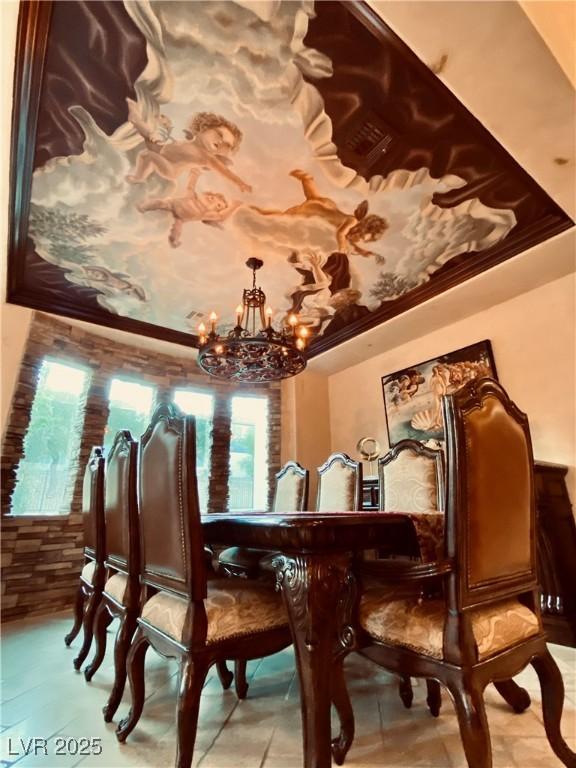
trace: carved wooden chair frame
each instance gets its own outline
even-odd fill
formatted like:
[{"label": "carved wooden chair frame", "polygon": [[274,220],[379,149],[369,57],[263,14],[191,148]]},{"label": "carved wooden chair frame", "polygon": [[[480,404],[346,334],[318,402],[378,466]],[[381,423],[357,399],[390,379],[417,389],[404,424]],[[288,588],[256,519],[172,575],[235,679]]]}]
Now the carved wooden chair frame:
[{"label": "carved wooden chair frame", "polygon": [[362,482],[363,476],[362,463],[353,460],[346,453],[340,452],[335,452],[329,456],[327,460],[322,465],[317,468],[318,481],[317,494],[317,510],[320,505],[322,489],[322,484],[324,476],[332,469],[335,464],[340,464],[353,470],[356,474],[353,507],[352,511],[361,510],[362,506]]},{"label": "carved wooden chair frame", "polygon": [[[441,562],[411,565],[391,562],[379,570],[381,576],[386,569],[395,582],[422,583],[430,579],[443,579],[446,619],[443,634],[443,658],[439,659],[401,646],[377,641],[358,625],[354,627],[352,646],[377,664],[392,672],[438,680],[448,688],[455,703],[464,750],[470,768],[488,768],[492,764],[490,739],[483,699],[484,688],[491,682],[517,713],[529,707],[530,696],[510,679],[531,663],[540,680],[545,731],[551,747],[563,764],[572,768],[576,767],[576,757],[562,737],[560,727],[564,696],[564,687],[560,672],[546,645],[546,637],[541,624],[535,548],[535,508],[532,470],[533,466],[532,450],[527,417],[512,402],[501,387],[490,378],[470,382],[457,394],[444,396],[442,401],[447,439],[448,459],[446,522],[446,558]],[[530,494],[530,553],[528,566],[523,572],[513,573],[470,584],[469,554],[471,550],[465,468],[468,448],[464,420],[472,411],[483,408],[488,398],[495,398],[524,432],[531,483]],[[469,610],[481,603],[495,602],[509,597],[520,599],[539,619],[540,631],[482,660],[477,660]],[[340,735],[333,742],[333,757],[341,765],[353,738],[354,722],[348,693],[341,679],[341,666],[335,666],[337,681],[334,687],[335,704],[341,721]]]},{"label": "carved wooden chair frame", "polygon": [[149,566],[146,545],[146,513],[143,496],[140,504],[141,524],[140,528],[142,561],[141,572],[142,606],[154,591],[163,590],[188,599],[188,606],[180,642],[140,617],[128,656],[127,666],[132,702],[129,714],[119,723],[116,733],[118,740],[123,742],[138,722],[144,705],[144,665],[146,652],[150,645],[163,657],[180,659],[181,670],[177,709],[177,750],[176,765],[180,768],[190,768],[193,754],[201,692],[208,669],[213,665],[228,658],[239,659],[259,658],[276,652],[292,643],[288,626],[238,638],[233,638],[211,645],[206,644],[208,622],[204,602],[207,595],[207,568],[205,560],[196,478],[196,445],[194,417],[182,415],[175,405],[161,404],[154,412],[150,425],[141,439],[140,489],[145,468],[145,452],[158,424],[163,422],[167,430],[178,436],[179,476],[178,481],[182,563],[172,562],[169,571]]},{"label": "carved wooden chair frame", "polygon": [[[93,446],[85,472],[83,496],[84,556],[84,567],[91,562],[95,562],[95,568],[91,583],[80,575],[74,608],[74,622],[70,631],[65,637],[65,643],[68,647],[78,634],[83,627],[83,643],[73,663],[75,669],[79,671],[87,656],[91,646],[93,635],[93,622],[96,611],[101,600],[106,575],[105,562],[104,478],[105,474],[105,462],[102,447]],[[86,505],[86,480],[88,476],[89,482],[89,499]]]},{"label": "carved wooden chair frame", "polygon": [[[140,539],[137,495],[138,443],[127,430],[121,430],[117,434],[108,456],[105,489],[105,515],[107,523],[107,558],[105,563],[109,578],[115,574],[124,575],[128,581],[122,603],[107,592],[105,584],[101,602],[94,618],[95,655],[84,673],[86,680],[90,681],[104,659],[106,648],[106,630],[115,617],[121,620],[116,635],[114,654],[115,675],[113,688],[103,711],[105,722],[111,721],[121,701],[126,681],[126,660],[131,641],[135,631],[140,608]],[[120,516],[120,537],[128,544],[127,553],[122,551],[122,543],[111,541],[111,527],[109,523],[106,502],[106,495],[111,469],[121,457],[127,462],[123,469],[126,492],[125,497],[120,502],[120,509],[113,513]]]}]

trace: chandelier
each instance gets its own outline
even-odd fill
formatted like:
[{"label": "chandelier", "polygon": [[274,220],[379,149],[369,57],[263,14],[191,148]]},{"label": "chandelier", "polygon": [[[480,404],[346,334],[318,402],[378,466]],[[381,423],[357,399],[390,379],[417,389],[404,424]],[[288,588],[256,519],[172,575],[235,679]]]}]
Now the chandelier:
[{"label": "chandelier", "polygon": [[256,271],[263,266],[263,260],[251,258],[245,263],[253,272],[252,288],[243,290],[242,304],[236,307],[236,325],[229,331],[221,335],[216,332],[217,316],[213,311],[209,317],[210,332],[203,321],[198,327],[199,337],[198,365],[207,373],[218,378],[241,382],[257,383],[283,379],[296,375],[306,368],[304,352],[309,331],[307,327],[300,326],[296,314],[289,315],[286,325],[279,332],[272,327],[273,309],[265,307],[266,297],[261,288],[256,286]]}]

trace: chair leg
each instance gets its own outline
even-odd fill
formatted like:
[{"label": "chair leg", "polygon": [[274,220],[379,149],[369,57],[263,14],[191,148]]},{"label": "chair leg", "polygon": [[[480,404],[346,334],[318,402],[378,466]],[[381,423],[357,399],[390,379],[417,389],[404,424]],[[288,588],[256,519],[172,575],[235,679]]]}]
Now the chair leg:
[{"label": "chair leg", "polygon": [[77,657],[73,660],[74,669],[78,671],[84,662],[89,652],[93,635],[93,625],[95,613],[101,599],[101,593],[94,590],[89,597],[83,619],[83,643]]},{"label": "chair leg", "polygon": [[441,687],[437,680],[426,679],[427,695],[426,701],[430,712],[434,717],[438,717],[441,707]]},{"label": "chair leg", "polygon": [[568,747],[561,734],[560,726],[564,700],[564,686],[560,672],[553,658],[546,648],[544,651],[533,658],[531,662],[539,678],[541,688],[543,717],[546,732],[551,748],[564,765],[570,768],[576,768],[576,754]]},{"label": "chair leg", "polygon": [[519,686],[511,679],[509,680],[494,682],[494,686],[502,697],[517,714],[522,713],[530,706],[531,702],[530,696],[527,690]]},{"label": "chair leg", "polygon": [[104,658],[106,649],[106,631],[113,619],[108,611],[106,605],[102,599],[99,604],[95,615],[93,624],[95,645],[95,653],[91,663],[84,669],[84,678],[89,682],[100,666]]},{"label": "chair leg", "polygon": [[196,735],[201,692],[205,680],[208,667],[205,661],[188,656],[183,661],[177,709],[177,747],[176,768],[190,768],[192,760]]},{"label": "chair leg", "polygon": [[403,703],[406,708],[410,708],[412,704],[413,700],[413,692],[411,680],[410,676],[402,675],[399,681],[398,688],[399,695]]},{"label": "chair leg", "polygon": [[80,584],[77,591],[74,607],[74,622],[71,630],[65,637],[64,639],[66,646],[69,646],[78,634],[82,626],[84,604],[85,600],[85,595],[81,584]]},{"label": "chair leg", "polygon": [[225,660],[221,660],[216,663],[216,667],[218,676],[223,689],[226,690],[230,687],[234,676],[232,672],[228,668]]},{"label": "chair leg", "polygon": [[458,718],[461,738],[469,768],[492,768],[492,757],[490,737],[483,698],[483,689],[472,681],[470,682],[460,677],[449,682],[449,689],[453,698]]},{"label": "chair leg", "polygon": [[127,613],[122,617],[120,626],[116,637],[114,653],[114,659],[115,675],[114,684],[107,703],[103,709],[104,718],[105,722],[110,722],[115,714],[123,696],[127,674],[127,658],[131,641],[137,626],[136,617]]},{"label": "chair leg", "polygon": [[246,678],[246,668],[247,664],[246,660],[234,660],[234,675],[235,691],[238,699],[242,700],[246,698],[247,692],[249,687]]},{"label": "chair leg", "polygon": [[127,672],[130,685],[132,704],[128,716],[119,722],[116,732],[118,741],[124,742],[137,723],[141,715],[144,703],[145,695],[144,666],[146,653],[150,643],[140,627],[135,635],[128,654],[127,663]]},{"label": "chair leg", "polygon": [[337,765],[343,765],[347,753],[353,741],[355,730],[355,726],[354,715],[346,684],[343,668],[343,664],[344,658],[335,661],[332,670],[332,702],[338,714],[340,725],[340,732],[337,738],[333,739],[331,743],[332,754],[333,758]]}]

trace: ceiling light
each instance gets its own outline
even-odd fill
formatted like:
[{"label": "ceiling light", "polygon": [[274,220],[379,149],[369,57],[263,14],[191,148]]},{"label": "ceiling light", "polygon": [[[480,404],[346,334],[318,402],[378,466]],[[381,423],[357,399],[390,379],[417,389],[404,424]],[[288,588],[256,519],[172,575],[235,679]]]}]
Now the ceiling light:
[{"label": "ceiling light", "polygon": [[272,327],[273,310],[266,306],[266,297],[261,288],[256,286],[256,271],[264,265],[258,258],[251,258],[245,263],[253,272],[252,288],[243,290],[242,304],[236,306],[236,325],[229,332],[219,335],[216,329],[217,315],[213,312],[209,315],[210,332],[203,321],[198,327],[199,337],[198,365],[207,373],[218,378],[241,382],[256,383],[277,380],[294,376],[306,368],[304,352],[309,332],[307,327],[299,325],[298,317],[291,313],[286,324],[279,332]]}]

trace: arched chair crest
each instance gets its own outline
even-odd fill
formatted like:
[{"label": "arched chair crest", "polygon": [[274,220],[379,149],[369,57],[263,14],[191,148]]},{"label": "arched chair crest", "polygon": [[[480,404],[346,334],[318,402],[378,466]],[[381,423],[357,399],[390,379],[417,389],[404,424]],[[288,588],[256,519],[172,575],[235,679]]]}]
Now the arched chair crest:
[{"label": "arched chair crest", "polygon": [[288,461],[280,470],[276,475],[276,479],[272,511],[277,512],[306,511],[308,504],[309,480],[309,472],[297,462],[293,461]]},{"label": "arched chair crest", "polygon": [[361,509],[362,489],[362,463],[352,460],[346,453],[336,452],[331,455],[317,470],[318,475],[317,512],[328,512],[351,511]]}]

